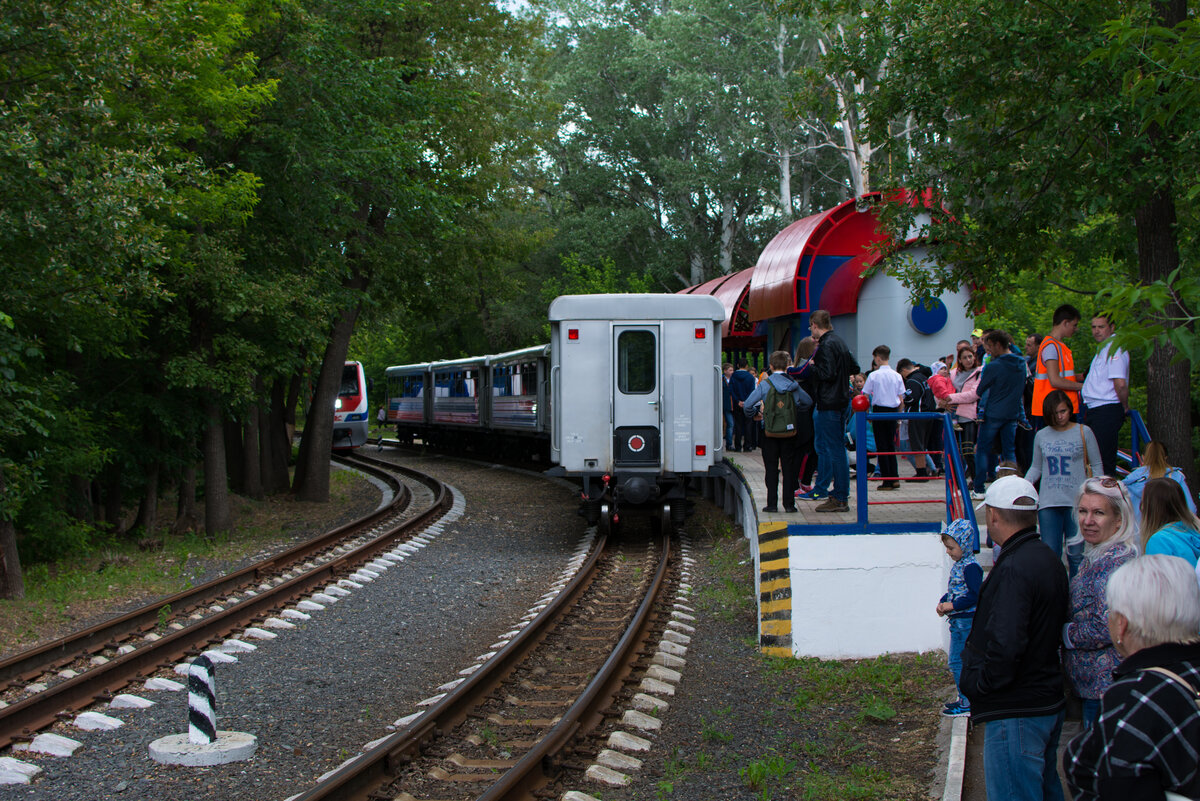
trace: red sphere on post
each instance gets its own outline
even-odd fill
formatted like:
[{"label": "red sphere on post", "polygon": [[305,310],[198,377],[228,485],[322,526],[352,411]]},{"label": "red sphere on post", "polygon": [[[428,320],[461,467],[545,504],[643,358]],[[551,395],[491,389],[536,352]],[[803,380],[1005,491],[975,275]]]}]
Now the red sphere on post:
[{"label": "red sphere on post", "polygon": [[864,394],[858,394],[853,397],[851,401],[851,407],[854,412],[864,412],[868,410],[870,405],[869,398]]}]

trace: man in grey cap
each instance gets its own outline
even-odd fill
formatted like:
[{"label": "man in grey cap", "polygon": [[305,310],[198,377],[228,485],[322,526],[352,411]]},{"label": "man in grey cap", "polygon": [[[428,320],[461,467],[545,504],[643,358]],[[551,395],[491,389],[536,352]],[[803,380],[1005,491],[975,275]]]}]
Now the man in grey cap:
[{"label": "man in grey cap", "polygon": [[1064,798],[1057,772],[1057,748],[1063,722],[1065,702],[1058,655],[1062,626],[1067,622],[1069,610],[1068,578],[1061,560],[1041,539],[1037,530],[1037,493],[1032,484],[1018,476],[1006,476],[989,486],[979,509],[984,510],[988,534],[1002,549],[981,589],[973,626],[963,651],[960,688],[969,701],[974,722],[986,724],[984,751],[985,780],[989,799],[1059,801]]}]

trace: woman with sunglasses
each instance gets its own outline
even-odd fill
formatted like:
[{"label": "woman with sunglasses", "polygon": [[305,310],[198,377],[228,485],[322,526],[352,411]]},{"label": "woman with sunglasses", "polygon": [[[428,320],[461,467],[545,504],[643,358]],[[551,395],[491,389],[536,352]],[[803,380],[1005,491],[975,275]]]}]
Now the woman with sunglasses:
[{"label": "woman with sunglasses", "polygon": [[1169,555],[1185,559],[1194,569],[1200,556],[1200,519],[1188,508],[1183,490],[1173,479],[1163,477],[1151,479],[1145,483],[1141,504],[1142,553]]},{"label": "woman with sunglasses", "polygon": [[1039,532],[1042,540],[1060,556],[1067,545],[1069,576],[1075,577],[1082,559],[1084,542],[1078,538],[1075,520],[1075,501],[1078,490],[1090,473],[1089,467],[1100,470],[1100,451],[1094,435],[1089,427],[1071,421],[1072,402],[1063,390],[1052,390],[1044,400],[1045,418],[1049,425],[1038,431],[1034,439],[1032,464],[1024,477],[1031,483],[1038,484],[1039,499],[1038,514]]},{"label": "woman with sunglasses", "polygon": [[1122,483],[1110,477],[1088,478],[1079,489],[1075,505],[1078,527],[1084,543],[1082,567],[1070,582],[1070,621],[1063,627],[1064,666],[1076,692],[1083,700],[1083,726],[1087,729],[1096,719],[1101,698],[1112,682],[1112,672],[1121,660],[1108,631],[1108,611],[1105,592],[1109,579],[1118,568],[1137,556],[1138,531],[1128,492]]}]

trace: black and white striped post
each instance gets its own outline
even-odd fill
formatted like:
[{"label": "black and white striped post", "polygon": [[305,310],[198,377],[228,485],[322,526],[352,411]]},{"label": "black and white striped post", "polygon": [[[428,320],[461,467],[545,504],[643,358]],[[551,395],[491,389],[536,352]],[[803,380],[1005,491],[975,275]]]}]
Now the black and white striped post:
[{"label": "black and white striped post", "polygon": [[149,747],[150,757],[159,763],[199,767],[217,765],[251,758],[256,749],[258,739],[253,735],[239,732],[219,731],[216,727],[216,701],[213,660],[203,653],[188,666],[188,730],[186,734],[169,735],[153,741]]},{"label": "black and white striped post", "polygon": [[188,729],[188,739],[192,744],[210,744],[217,738],[216,719],[216,700],[214,674],[214,666],[210,658],[202,654],[191,662],[188,674],[188,704],[189,708]]}]

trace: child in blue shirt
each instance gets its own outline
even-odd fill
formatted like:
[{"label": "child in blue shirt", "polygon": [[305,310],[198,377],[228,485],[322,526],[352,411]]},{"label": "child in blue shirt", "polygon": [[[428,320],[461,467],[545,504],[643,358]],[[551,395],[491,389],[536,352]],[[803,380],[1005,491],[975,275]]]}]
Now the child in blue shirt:
[{"label": "child in blue shirt", "polygon": [[[936,608],[937,615],[947,617],[950,630],[950,645],[948,655],[948,665],[959,688],[962,663],[962,651],[972,626],[973,618],[983,578],[983,572],[974,555],[974,528],[967,519],[955,519],[940,536],[947,552],[954,562],[950,572],[947,592],[941,598]],[[970,715],[969,701],[959,689],[957,699],[945,704],[942,714],[953,717]]]}]

